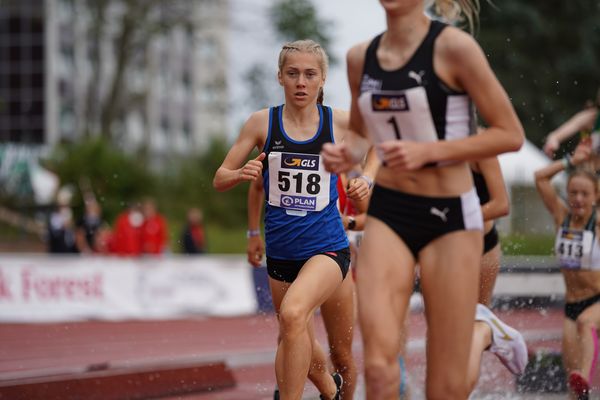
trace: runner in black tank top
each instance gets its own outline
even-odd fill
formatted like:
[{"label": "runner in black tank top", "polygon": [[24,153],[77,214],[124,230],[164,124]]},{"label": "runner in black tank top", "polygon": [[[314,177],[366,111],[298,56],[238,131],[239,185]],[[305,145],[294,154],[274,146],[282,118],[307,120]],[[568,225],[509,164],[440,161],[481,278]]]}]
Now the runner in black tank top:
[{"label": "runner in black tank top", "polygon": [[[467,374],[478,288],[478,274],[483,246],[483,219],[467,162],[519,149],[523,142],[523,130],[506,94],[491,70],[482,51],[472,37],[456,28],[432,22],[423,12],[424,2],[415,1],[385,0],[380,2],[386,13],[387,29],[379,39],[362,43],[351,48],[347,55],[349,83],[352,95],[350,124],[354,132],[345,143],[325,144],[322,151],[326,167],[335,172],[347,171],[362,158],[370,145],[374,143],[383,164],[377,175],[358,262],[357,285],[359,316],[365,351],[364,357],[367,398],[376,399],[398,396],[400,371],[396,361],[402,324],[413,288],[415,264],[420,264],[422,289],[428,316],[426,397],[465,400],[469,394],[469,388],[465,378]],[[480,134],[473,135],[472,101],[489,128]],[[440,6],[457,6],[471,16],[465,5],[474,6],[470,1],[435,1]],[[492,351],[502,347],[508,342],[493,331]],[[524,368],[527,354],[517,354],[511,367]],[[487,319],[496,321],[496,317],[490,313]]]}]

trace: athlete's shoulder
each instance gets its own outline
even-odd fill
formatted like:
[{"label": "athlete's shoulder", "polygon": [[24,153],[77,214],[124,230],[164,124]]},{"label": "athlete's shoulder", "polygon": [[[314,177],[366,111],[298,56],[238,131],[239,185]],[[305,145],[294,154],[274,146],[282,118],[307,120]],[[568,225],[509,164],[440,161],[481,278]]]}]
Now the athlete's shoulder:
[{"label": "athlete's shoulder", "polygon": [[264,130],[266,125],[267,125],[269,120],[270,108],[265,108],[254,112],[249,116],[244,125],[244,129],[254,130],[256,129],[260,130]]},{"label": "athlete's shoulder", "polygon": [[453,26],[447,26],[440,34],[436,42],[436,53],[449,59],[459,59],[464,56],[471,54],[474,52],[480,52],[481,50],[479,45],[473,36],[464,31]]},{"label": "athlete's shoulder", "polygon": [[358,65],[356,64],[362,65],[366,56],[366,52],[368,47],[372,40],[367,40],[369,41],[364,41],[356,44],[351,47],[347,52],[346,59],[349,67],[352,65]]},{"label": "athlete's shoulder", "polygon": [[349,111],[343,109],[333,108],[332,109],[334,126],[341,128],[346,129],[349,127],[349,118],[350,114]]}]

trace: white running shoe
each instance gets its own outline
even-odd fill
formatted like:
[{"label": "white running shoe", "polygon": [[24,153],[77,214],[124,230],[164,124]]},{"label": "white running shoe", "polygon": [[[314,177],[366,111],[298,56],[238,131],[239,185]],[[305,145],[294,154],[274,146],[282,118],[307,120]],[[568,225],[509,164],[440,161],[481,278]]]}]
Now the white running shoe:
[{"label": "white running shoe", "polygon": [[498,357],[508,370],[514,374],[523,374],[528,361],[528,354],[526,344],[520,332],[504,323],[488,308],[481,304],[477,304],[475,320],[485,322],[490,326],[492,333],[492,343],[489,350]]}]

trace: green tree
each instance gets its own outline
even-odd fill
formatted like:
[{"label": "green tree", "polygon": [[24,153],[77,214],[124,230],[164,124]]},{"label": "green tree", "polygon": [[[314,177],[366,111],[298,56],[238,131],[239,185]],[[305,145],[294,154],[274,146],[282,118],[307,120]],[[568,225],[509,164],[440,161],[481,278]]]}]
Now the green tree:
[{"label": "green tree", "polygon": [[[112,221],[117,214],[130,202],[140,200],[143,196],[152,195],[157,192],[157,178],[145,168],[143,162],[125,153],[107,140],[102,138],[92,138],[80,142],[59,145],[47,159],[42,163],[59,176],[61,185],[70,185],[78,188],[81,182],[86,182],[93,191],[103,209],[104,218],[108,221]],[[76,191],[75,206],[82,204],[81,191]]]},{"label": "green tree", "polygon": [[583,107],[585,101],[594,98],[600,83],[598,68],[600,64],[600,4],[594,0],[578,0],[563,2],[506,0],[495,3],[497,8],[482,2],[480,25],[477,37],[493,68],[506,89],[525,128],[527,137],[540,147],[549,132]]},{"label": "green tree", "polygon": [[[167,34],[177,28],[190,29],[196,24],[194,14],[191,10],[190,2],[186,0],[65,0],[79,11],[82,6],[91,15],[89,28],[87,33],[92,73],[88,83],[87,92],[85,127],[87,133],[98,132],[110,139],[114,139],[113,130],[129,110],[136,109],[146,118],[145,103],[148,87],[134,91],[126,82],[127,71],[135,67],[144,65],[149,45],[156,37]],[[111,58],[114,66],[111,71],[106,72],[103,45],[108,40],[111,44]]]},{"label": "green tree", "polygon": [[[288,41],[292,41],[300,39],[311,39],[321,44],[329,54],[333,54],[328,51],[332,43],[330,30],[334,25],[332,21],[323,19],[318,15],[317,10],[314,5],[310,0],[276,0],[271,6],[269,11],[273,26],[278,36],[282,39]],[[331,56],[330,61],[333,65],[338,61]]]},{"label": "green tree", "polygon": [[214,223],[226,227],[232,227],[244,225],[246,220],[246,201],[247,185],[239,185],[229,191],[221,193],[214,190],[212,184],[214,173],[221,164],[229,148],[229,144],[225,141],[220,139],[214,139],[202,154],[184,159],[175,167],[172,176],[165,176],[161,185],[162,190],[158,194],[159,198],[165,199],[161,203],[168,207],[170,214],[183,218],[188,208],[192,206],[204,208],[207,222]]},{"label": "green tree", "polygon": [[[271,23],[276,36],[283,42],[304,39],[311,39],[321,44],[330,56],[330,64],[334,65],[339,61],[328,50],[332,43],[330,30],[335,26],[332,21],[320,18],[316,8],[310,0],[274,0],[268,11]],[[276,90],[274,78],[275,74],[268,72],[274,69],[269,65],[274,65],[276,59],[268,63],[262,62],[255,63],[249,67],[243,75],[248,85],[248,104],[252,104],[253,108],[258,109],[266,107],[273,102],[271,93]]]}]

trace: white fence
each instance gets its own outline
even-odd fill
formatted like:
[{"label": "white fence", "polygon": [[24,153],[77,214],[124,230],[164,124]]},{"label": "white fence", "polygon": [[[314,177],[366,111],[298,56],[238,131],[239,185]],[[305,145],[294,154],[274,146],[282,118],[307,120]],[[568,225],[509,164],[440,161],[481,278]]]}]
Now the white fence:
[{"label": "white fence", "polygon": [[[239,316],[272,310],[265,268],[256,270],[247,263],[245,255],[227,256],[179,256],[173,255],[156,258],[132,258],[77,256],[60,257],[47,255],[1,254],[0,259],[0,322],[52,322],[94,319],[109,320],[144,319],[170,319],[209,316]],[[564,294],[564,283],[559,270],[550,257],[504,257],[502,269],[495,286],[494,297],[498,299],[546,299],[552,302],[562,301]],[[420,299],[420,294],[415,294],[415,307]]]},{"label": "white fence", "polygon": [[45,255],[0,255],[0,322],[39,322],[72,321],[88,319],[118,320],[129,319],[170,319],[192,315],[213,316],[228,316],[254,314],[258,306],[252,271],[243,256],[166,257],[137,259],[110,257],[52,257]]}]

